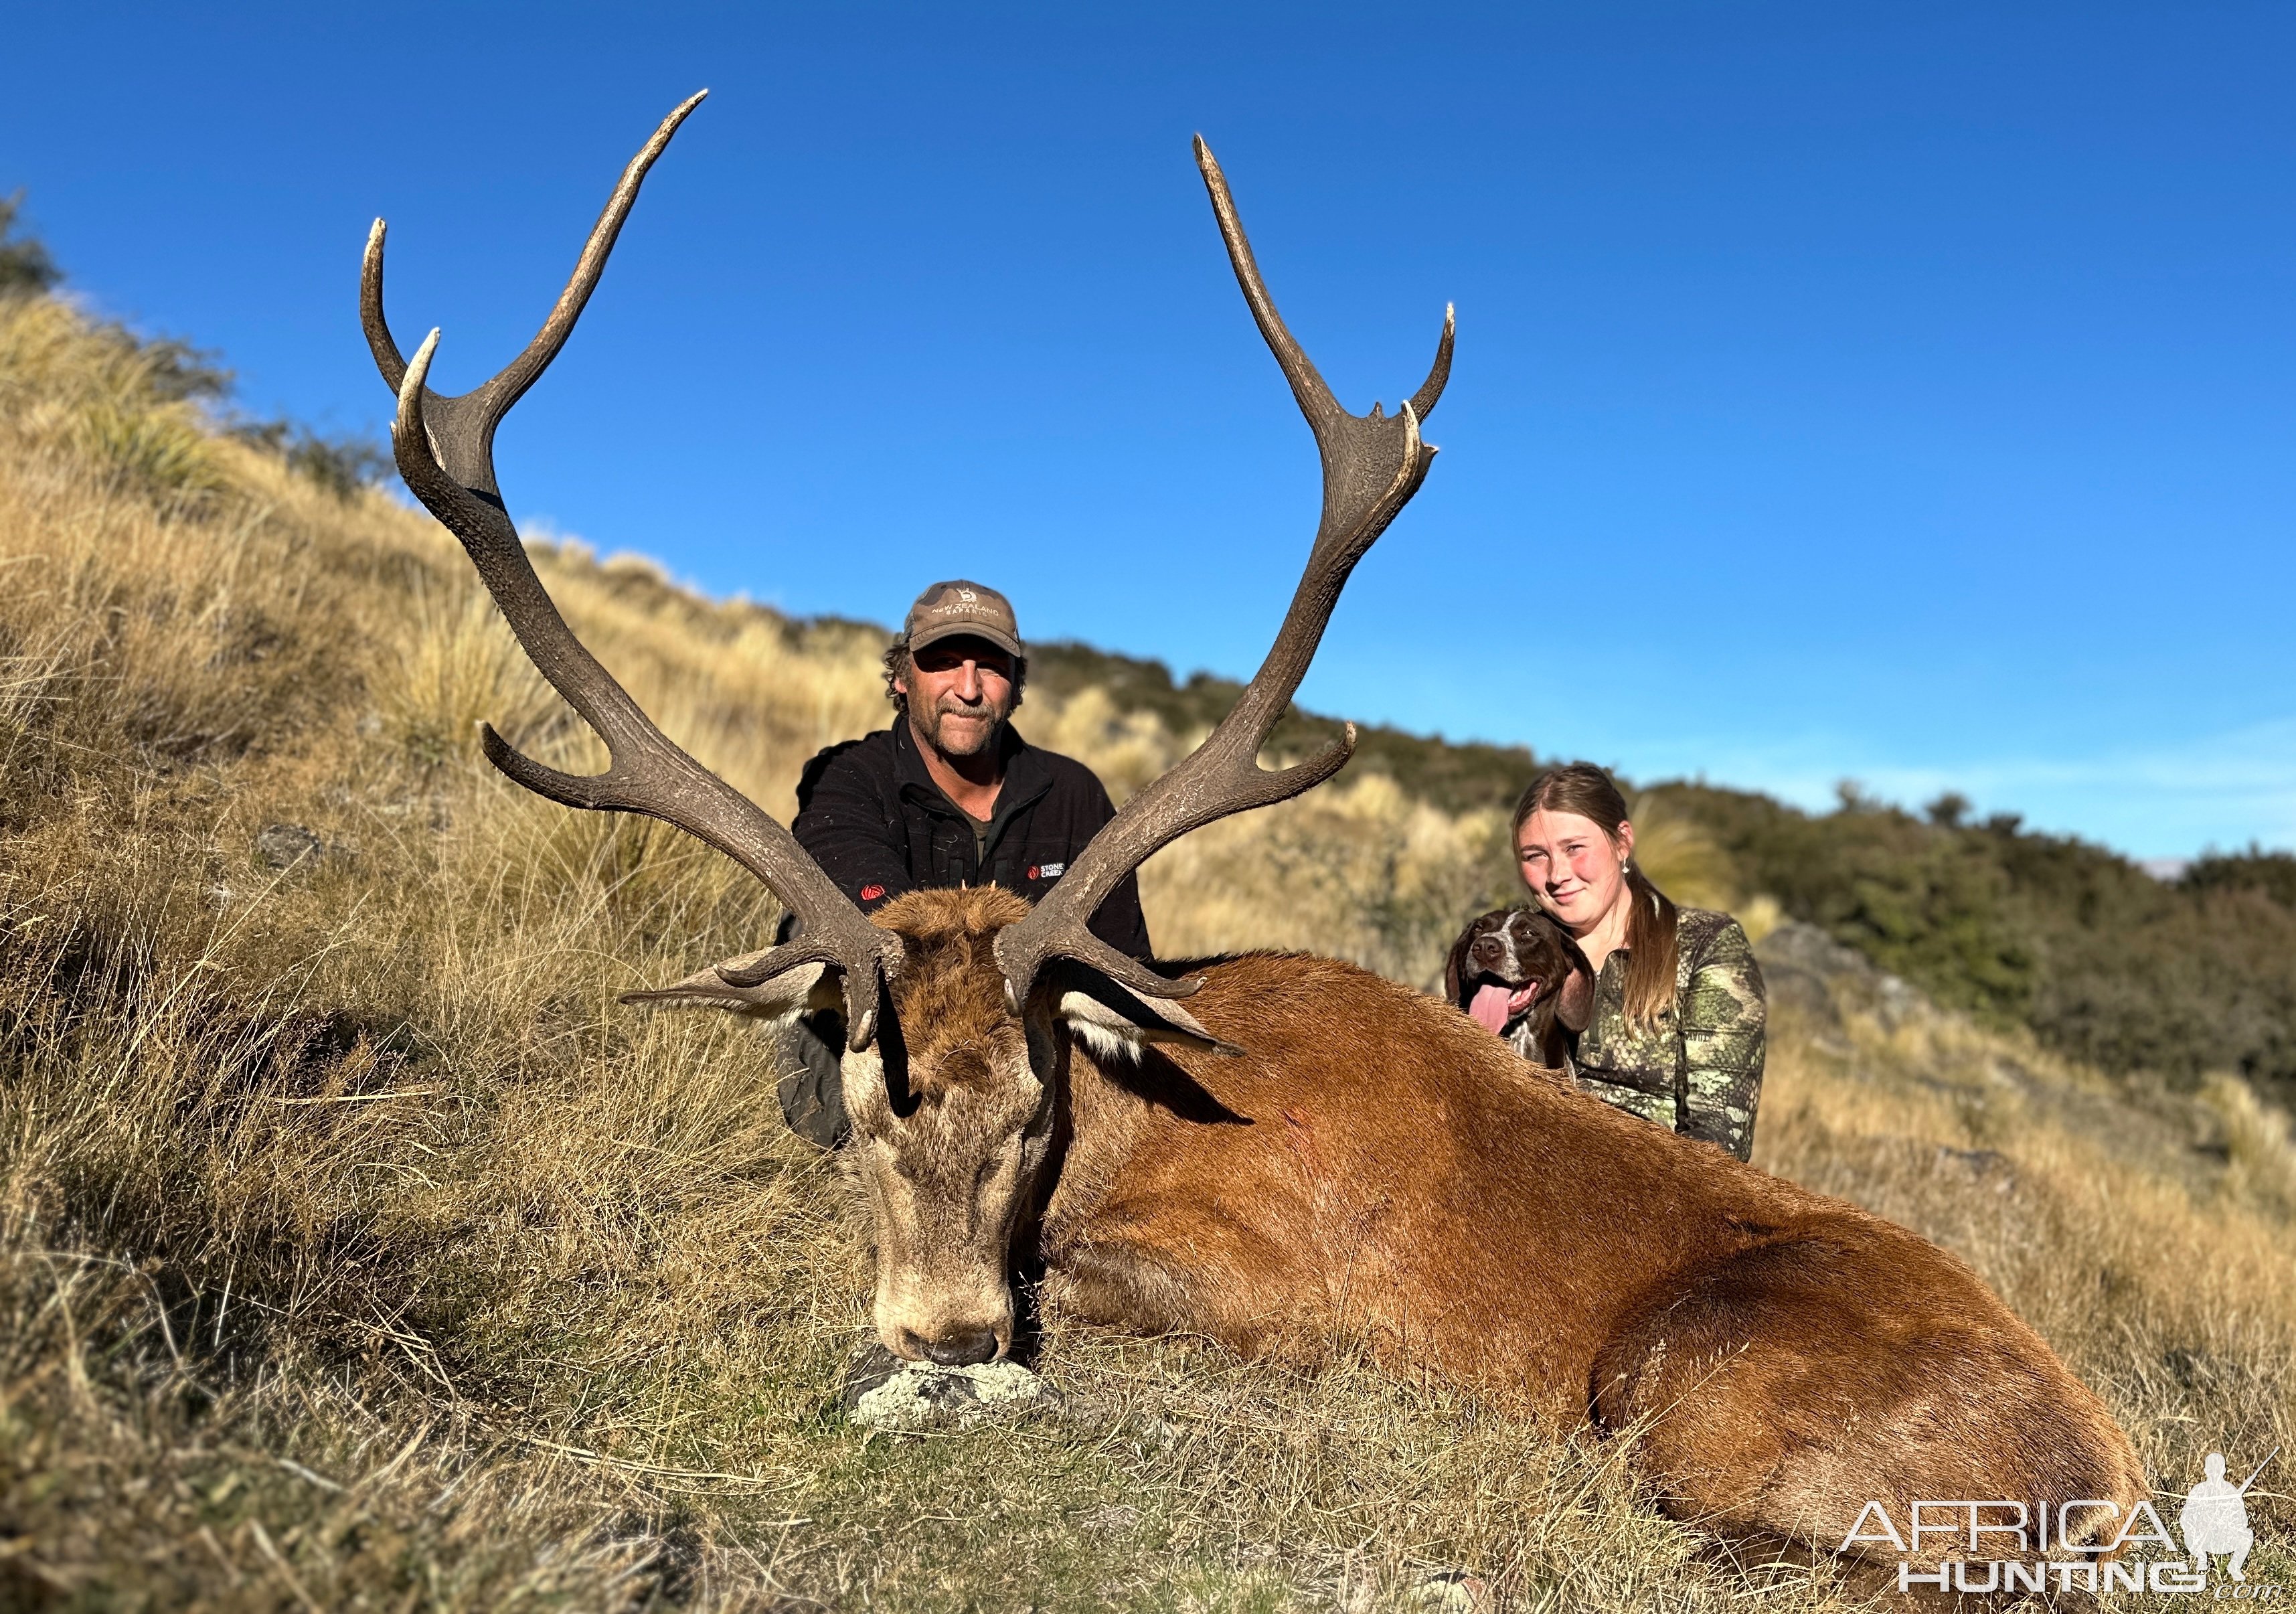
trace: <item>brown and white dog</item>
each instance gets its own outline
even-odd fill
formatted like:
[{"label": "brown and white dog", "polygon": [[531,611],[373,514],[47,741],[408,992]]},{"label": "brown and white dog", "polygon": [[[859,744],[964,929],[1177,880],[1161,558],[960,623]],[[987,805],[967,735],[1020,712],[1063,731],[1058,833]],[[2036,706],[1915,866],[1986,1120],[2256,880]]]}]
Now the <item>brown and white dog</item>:
[{"label": "brown and white dog", "polygon": [[1494,911],[1472,921],[1456,942],[1446,964],[1445,998],[1535,1064],[1558,1070],[1568,1069],[1562,1007],[1567,992],[1575,999],[1591,995],[1592,972],[1577,942],[1557,921],[1538,909],[1519,907]]}]

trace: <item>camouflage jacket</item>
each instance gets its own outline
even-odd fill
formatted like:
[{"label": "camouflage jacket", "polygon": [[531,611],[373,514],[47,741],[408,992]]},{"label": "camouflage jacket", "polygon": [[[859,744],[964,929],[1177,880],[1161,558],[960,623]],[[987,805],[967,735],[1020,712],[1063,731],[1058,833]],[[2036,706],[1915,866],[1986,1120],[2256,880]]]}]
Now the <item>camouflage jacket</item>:
[{"label": "camouflage jacket", "polygon": [[1621,948],[1607,957],[1596,980],[1595,1014],[1587,1028],[1571,1038],[1571,1070],[1579,1086],[1618,1107],[1717,1145],[1744,1160],[1751,1152],[1765,1056],[1766,998],[1760,970],[1743,929],[1727,914],[1682,907],[1677,920],[1678,957],[1676,999],[1647,1029],[1629,1023],[1622,1007],[1628,954]]}]

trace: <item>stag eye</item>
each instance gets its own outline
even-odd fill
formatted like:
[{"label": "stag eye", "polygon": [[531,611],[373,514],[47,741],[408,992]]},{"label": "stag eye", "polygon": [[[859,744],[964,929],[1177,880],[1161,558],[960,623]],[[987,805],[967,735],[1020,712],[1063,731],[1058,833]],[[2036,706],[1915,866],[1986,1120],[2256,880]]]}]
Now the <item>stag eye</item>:
[{"label": "stag eye", "polygon": [[1017,1167],[1021,1139],[1017,1134],[1005,1137],[983,1156],[977,1169],[973,1187],[976,1194],[988,1186],[992,1178],[1002,1174],[1008,1166]]},{"label": "stag eye", "polygon": [[878,1155],[895,1176],[905,1181],[913,1183],[917,1180],[917,1174],[910,1167],[903,1152],[890,1142],[882,1138],[872,1139]]}]

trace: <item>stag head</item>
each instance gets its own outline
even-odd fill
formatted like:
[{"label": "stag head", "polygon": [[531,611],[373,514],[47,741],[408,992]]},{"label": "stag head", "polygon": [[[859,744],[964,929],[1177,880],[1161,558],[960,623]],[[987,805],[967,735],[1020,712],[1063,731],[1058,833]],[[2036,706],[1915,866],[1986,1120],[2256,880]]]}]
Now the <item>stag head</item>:
[{"label": "stag head", "polygon": [[[1056,1108],[1079,1041],[1103,1060],[1134,1058],[1150,1042],[1226,1050],[1185,1015],[1156,1005],[1073,961],[1056,960],[1034,980],[1019,1015],[1006,1003],[1007,982],[995,958],[997,940],[1032,914],[1029,903],[997,887],[913,891],[878,909],[873,921],[898,938],[901,960],[871,1045],[842,1055],[844,1109],[853,1130],[846,1160],[870,1202],[877,1257],[873,1315],[880,1340],[898,1355],[955,1364],[988,1360],[1009,1348],[1014,1326],[1013,1236],[1040,1200],[1055,1130]],[[837,1006],[840,997],[825,965],[808,964],[753,988],[727,984],[755,962],[737,959],[659,991],[628,994],[625,1001],[719,1007],[785,1025],[800,1012]]]},{"label": "stag head", "polygon": [[1256,758],[1305,674],[1349,572],[1423,480],[1436,451],[1419,434],[1447,378],[1454,335],[1449,311],[1429,378],[1395,415],[1347,414],[1286,329],[1266,290],[1220,168],[1200,137],[1193,147],[1239,285],[1315,436],[1324,470],[1323,514],[1304,573],[1273,648],[1234,708],[1195,752],[1136,795],[1076,858],[1054,891],[1036,906],[996,888],[911,893],[866,917],[776,821],[668,739],[570,630],[543,587],[504,510],[490,457],[496,427],[563,346],[598,279],[647,172],[703,94],[676,108],[627,168],[543,328],[517,360],[470,394],[443,398],[424,385],[440,334],[434,329],[408,362],[382,315],[383,221],[371,232],[362,281],[362,318],[378,368],[398,396],[394,457],[409,488],[459,538],[533,663],[609,746],[610,767],[597,776],[573,776],[531,760],[485,727],[485,754],[518,784],[573,807],[644,813],[676,825],[743,864],[797,916],[791,940],[624,1001],[715,1007],[783,1025],[810,1009],[842,1007],[849,1031],[841,1067],[852,1163],[871,1202],[877,1253],[874,1326],[898,1356],[959,1364],[999,1356],[1012,1344],[1013,1237],[1046,1184],[1060,1096],[1079,1045],[1099,1061],[1131,1059],[1152,1041],[1233,1053],[1180,1006],[1202,983],[1162,973],[1092,937],[1086,925],[1115,886],[1166,843],[1219,818],[1293,797],[1335,774],[1352,752],[1354,727],[1322,753],[1282,770],[1261,769]]}]

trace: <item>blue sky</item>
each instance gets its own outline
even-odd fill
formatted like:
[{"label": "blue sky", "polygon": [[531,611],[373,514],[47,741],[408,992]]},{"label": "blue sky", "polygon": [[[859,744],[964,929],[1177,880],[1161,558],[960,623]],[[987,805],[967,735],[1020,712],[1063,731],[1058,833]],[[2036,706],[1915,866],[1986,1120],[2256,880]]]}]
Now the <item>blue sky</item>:
[{"label": "blue sky", "polygon": [[251,411],[379,430],[389,401],[357,333],[357,259],[370,219],[390,220],[390,308],[404,342],[444,326],[439,380],[459,390],[516,351],[550,302],[619,166],[677,99],[713,90],[652,179],[575,342],[506,426],[497,455],[512,510],[605,550],[643,550],[709,590],[890,622],[924,581],[966,572],[1011,593],[1026,630],[1242,675],[1272,633],[1315,520],[1313,448],[1230,279],[1188,152],[1201,129],[1224,160],[1278,302],[1349,407],[1404,397],[1422,377],[1447,299],[1459,306],[1458,367],[1427,434],[1446,450],[1425,489],[1359,570],[1301,699],[1317,709],[1607,761],[1639,779],[1695,774],[1822,806],[1843,777],[1909,803],[1944,790],[2150,857],[2296,838],[2296,687],[2285,655],[2296,562],[2296,10],[2283,4],[1784,4],[1139,8],[43,6],[11,18],[0,171],[81,291],[104,311],[221,349]]}]

